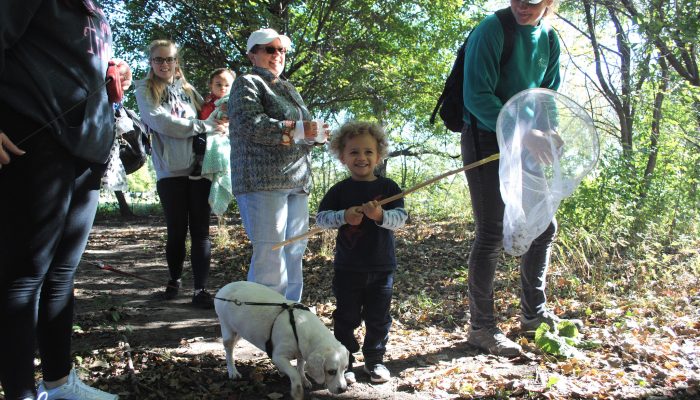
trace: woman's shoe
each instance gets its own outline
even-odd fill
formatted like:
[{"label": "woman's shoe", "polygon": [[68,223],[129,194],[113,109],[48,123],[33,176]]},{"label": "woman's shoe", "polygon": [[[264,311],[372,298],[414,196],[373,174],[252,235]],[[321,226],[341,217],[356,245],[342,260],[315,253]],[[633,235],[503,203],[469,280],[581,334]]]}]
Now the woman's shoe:
[{"label": "woman's shoe", "polygon": [[162,297],[166,300],[172,300],[176,298],[179,292],[179,288],[181,287],[181,280],[169,280],[166,286],[165,291]]},{"label": "woman's shoe", "polygon": [[82,382],[77,376],[74,369],[71,369],[66,383],[55,388],[47,389],[42,380],[37,389],[38,395],[37,399],[46,400],[118,400],[118,395],[111,394],[89,386]]}]

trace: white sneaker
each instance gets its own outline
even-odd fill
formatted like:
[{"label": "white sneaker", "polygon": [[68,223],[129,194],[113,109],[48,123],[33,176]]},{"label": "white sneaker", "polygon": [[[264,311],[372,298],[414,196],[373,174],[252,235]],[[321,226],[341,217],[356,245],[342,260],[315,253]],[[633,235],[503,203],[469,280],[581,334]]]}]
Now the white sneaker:
[{"label": "white sneaker", "polygon": [[118,395],[111,394],[91,387],[82,382],[77,376],[74,369],[71,369],[66,383],[53,389],[46,389],[43,380],[39,385],[37,389],[38,395],[38,399],[45,400],[118,400]]}]

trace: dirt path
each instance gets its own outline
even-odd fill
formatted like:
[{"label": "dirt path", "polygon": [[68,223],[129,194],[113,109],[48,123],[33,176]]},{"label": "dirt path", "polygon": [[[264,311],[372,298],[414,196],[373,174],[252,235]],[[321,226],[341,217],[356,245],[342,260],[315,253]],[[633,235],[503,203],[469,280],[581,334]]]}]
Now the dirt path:
[{"label": "dirt path", "polygon": [[[74,349],[78,354],[103,350],[112,351],[127,343],[134,352],[153,352],[187,360],[198,357],[218,364],[211,373],[219,375],[219,380],[225,379],[226,369],[218,322],[214,311],[195,308],[190,303],[192,283],[187,264],[179,298],[172,301],[162,300],[159,295],[167,279],[167,267],[164,258],[165,228],[162,219],[138,219],[131,222],[98,222],[93,229],[88,247],[76,278],[77,317],[76,324],[80,329],[74,341]],[[335,396],[316,386],[310,393],[311,398],[358,399],[427,399],[427,395],[417,393],[399,377],[401,371],[415,366],[416,362],[428,365],[432,362],[477,353],[462,344],[455,347],[432,347],[423,360],[401,357],[401,351],[386,364],[395,377],[387,384],[373,386],[362,373],[357,373],[359,382],[342,395]],[[255,365],[263,365],[268,376],[256,377],[265,383],[264,388],[256,387],[253,394],[247,386],[236,398],[263,398],[268,395],[284,394],[288,398],[288,379],[279,376],[263,352],[244,341],[235,352],[245,366],[241,369],[243,374],[256,372]],[[210,280],[212,292],[226,283],[232,272],[219,264],[214,256]],[[124,272],[137,275],[140,279],[98,269],[90,262],[100,262]],[[133,394],[121,392],[123,398],[136,398]],[[204,395],[196,398],[215,398]],[[174,384],[173,391],[179,390]]]},{"label": "dirt path", "polygon": [[[700,317],[697,313],[700,297],[692,284],[674,318],[656,323],[669,325],[661,330],[640,330],[626,320],[630,306],[607,310],[598,299],[580,291],[551,301],[560,311],[579,310],[573,317],[587,318],[587,338],[601,342],[600,347],[585,351],[584,358],[563,360],[544,355],[517,333],[517,266],[499,269],[495,291],[497,306],[501,311],[500,327],[527,349],[525,356],[512,360],[485,355],[466,344],[467,311],[465,256],[469,242],[465,227],[450,222],[415,225],[399,233],[397,257],[400,267],[397,273],[392,311],[394,319],[385,363],[392,373],[391,382],[374,386],[362,372],[357,373],[359,382],[342,395],[332,395],[317,385],[305,396],[312,399],[388,399],[525,398],[692,398],[699,393],[700,371],[699,351]],[[245,342],[236,349],[243,380],[231,381],[227,376],[217,317],[213,310],[201,310],[190,306],[192,289],[191,270],[187,263],[180,297],[168,302],[159,297],[168,276],[164,257],[165,227],[161,217],[124,221],[97,221],[76,278],[75,363],[92,384],[119,395],[121,399],[218,399],[233,400],[256,399],[289,399],[289,379],[280,375],[264,353]],[[232,219],[222,228],[212,227],[214,245],[210,284],[212,293],[229,281],[244,280],[251,249],[237,219]],[[312,238],[305,256],[304,303],[316,307],[319,316],[330,328],[334,303],[330,288],[332,273],[330,241],[322,235]],[[91,262],[100,262],[143,278],[139,279],[98,269]],[[663,361],[664,372],[656,366]],[[685,277],[691,283],[698,277]],[[588,307],[591,315],[581,314]]]}]

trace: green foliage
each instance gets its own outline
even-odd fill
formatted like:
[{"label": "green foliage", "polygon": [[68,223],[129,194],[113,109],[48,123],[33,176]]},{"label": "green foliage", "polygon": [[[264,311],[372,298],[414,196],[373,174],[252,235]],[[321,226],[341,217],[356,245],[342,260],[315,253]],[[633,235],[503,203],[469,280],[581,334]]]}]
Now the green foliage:
[{"label": "green foliage", "polygon": [[561,356],[567,358],[583,356],[582,354],[576,347],[580,341],[578,337],[579,333],[575,325],[569,321],[562,321],[553,330],[548,324],[542,323],[535,332],[535,345],[547,353],[557,356]]},{"label": "green foliage", "polygon": [[128,187],[130,192],[138,192],[142,193],[155,191],[155,173],[151,163],[147,161],[146,165],[133,173],[127,176]]}]

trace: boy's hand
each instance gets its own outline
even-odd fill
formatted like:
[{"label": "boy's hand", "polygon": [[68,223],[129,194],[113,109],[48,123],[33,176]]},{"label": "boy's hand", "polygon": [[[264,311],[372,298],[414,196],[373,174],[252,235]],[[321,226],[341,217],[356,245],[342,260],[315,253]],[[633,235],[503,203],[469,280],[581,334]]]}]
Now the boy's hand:
[{"label": "boy's hand", "polygon": [[383,221],[383,210],[379,202],[375,201],[370,201],[362,205],[362,211],[364,215],[373,220],[379,222]]},{"label": "boy's hand", "polygon": [[362,221],[364,215],[362,211],[362,207],[351,207],[346,209],[344,214],[346,222],[351,225],[359,225]]}]

